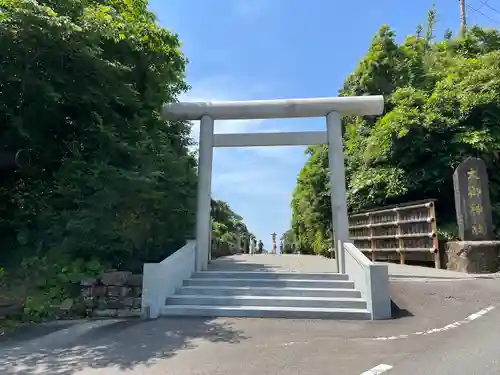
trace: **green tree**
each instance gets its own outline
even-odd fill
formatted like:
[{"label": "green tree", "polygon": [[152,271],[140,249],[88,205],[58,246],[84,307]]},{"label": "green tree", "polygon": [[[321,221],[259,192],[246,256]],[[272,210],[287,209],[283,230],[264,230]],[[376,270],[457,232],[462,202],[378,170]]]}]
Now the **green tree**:
[{"label": "green tree", "polygon": [[283,253],[286,254],[291,254],[295,253],[296,249],[295,238],[292,228],[283,233],[280,239],[283,243]]},{"label": "green tree", "polygon": [[327,218],[331,215],[330,191],[328,181],[328,159],[326,147],[322,146],[308,149],[309,159],[299,175],[297,181],[297,185],[293,194],[292,203],[292,230],[294,234],[296,249],[304,254],[326,252],[328,247],[324,240],[328,237],[330,222]]},{"label": "green tree", "polygon": [[[497,176],[500,166],[498,150],[500,146],[500,44],[500,33],[496,30],[489,30],[476,27],[469,28],[465,36],[453,38],[449,32],[443,41],[435,41],[433,31],[436,15],[435,10],[430,10],[426,38],[421,38],[422,28],[417,29],[417,36],[409,36],[400,44],[396,43],[394,34],[386,25],[377,33],[367,54],[346,81],[340,95],[384,94],[386,104],[385,114],[379,117],[357,118],[345,118],[343,122],[349,211],[356,211],[383,205],[428,198],[437,198],[438,222],[441,228],[456,227],[453,195],[452,176],[454,168],[467,156],[481,157],[487,162],[490,178],[490,191],[494,208],[494,221],[500,224],[500,182]],[[310,156],[299,176],[292,201],[292,229],[298,246],[321,254],[329,244],[330,203],[327,197],[329,190],[326,146],[308,149]]]},{"label": "green tree", "polygon": [[252,235],[243,221],[243,218],[232,210],[228,203],[220,200],[212,200],[212,238],[215,256],[229,255],[234,250],[239,248],[243,242],[245,252],[248,251],[248,243]]},{"label": "green tree", "polygon": [[160,261],[181,246],[194,229],[196,162],[188,150],[190,127],[186,122],[162,122],[159,111],[163,103],[172,101],[189,88],[185,81],[186,58],[181,52],[178,37],[158,25],[145,0],[46,0],[0,0],[0,117],[3,123],[0,131],[3,150],[32,149],[34,167],[2,175],[0,187],[0,236],[2,243],[1,264],[19,265],[23,258],[25,267],[37,267],[51,277],[58,277],[71,271],[72,278],[105,267],[141,270],[143,261]]}]

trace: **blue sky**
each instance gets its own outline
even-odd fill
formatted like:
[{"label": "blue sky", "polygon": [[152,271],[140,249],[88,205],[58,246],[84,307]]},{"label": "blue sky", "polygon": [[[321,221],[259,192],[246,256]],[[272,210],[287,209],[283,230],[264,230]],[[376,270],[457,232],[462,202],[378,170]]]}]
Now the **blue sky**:
[{"label": "blue sky", "polygon": [[[336,96],[345,79],[365,53],[375,32],[384,24],[389,24],[401,39],[414,32],[419,23],[425,24],[427,11],[435,2],[438,12],[436,36],[441,37],[446,29],[458,30],[459,22],[458,0],[421,0],[412,2],[400,0],[353,0],[349,1],[313,0],[151,0],[150,7],[157,15],[161,25],[177,33],[183,43],[183,50],[190,61],[188,68],[188,81],[193,89],[181,100],[194,101],[217,100],[239,100]],[[290,201],[297,176],[305,162],[304,147],[243,148],[216,149],[214,153],[213,194],[215,198],[227,201],[235,211],[242,215],[250,230],[270,249],[272,231],[281,234],[289,228],[291,216]],[[231,133],[317,130],[324,129],[324,119],[289,119],[285,120],[220,121],[215,124],[215,133]],[[468,0],[469,6],[500,22],[500,14],[483,4],[486,0]],[[468,8],[468,24],[495,25],[492,21]],[[489,0],[488,5],[500,11],[500,0]],[[193,135],[197,140],[198,125],[194,124]]]}]

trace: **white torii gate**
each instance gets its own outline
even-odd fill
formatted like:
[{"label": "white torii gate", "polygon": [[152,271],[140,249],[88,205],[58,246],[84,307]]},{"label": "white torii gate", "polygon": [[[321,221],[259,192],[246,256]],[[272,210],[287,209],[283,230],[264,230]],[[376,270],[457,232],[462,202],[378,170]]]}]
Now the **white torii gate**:
[{"label": "white torii gate", "polygon": [[[211,212],[211,196],[213,151],[214,147],[276,146],[309,145],[328,144],[328,151],[331,191],[332,225],[336,240],[344,242],[349,240],[344,158],[341,122],[341,115],[382,115],[384,106],[383,96],[360,96],[356,97],[341,97],[298,99],[248,101],[208,102],[189,102],[164,104],[161,117],[165,120],[200,120],[196,232],[196,271],[206,270],[210,256]],[[321,117],[326,116],[326,131],[288,132],[268,133],[214,134],[214,120],[255,119]],[[344,248],[337,248],[338,272],[345,272]]]}]

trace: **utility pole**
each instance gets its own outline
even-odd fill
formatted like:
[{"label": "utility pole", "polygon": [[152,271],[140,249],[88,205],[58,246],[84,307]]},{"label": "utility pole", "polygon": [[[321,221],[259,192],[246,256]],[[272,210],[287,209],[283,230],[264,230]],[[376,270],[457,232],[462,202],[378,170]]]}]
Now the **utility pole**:
[{"label": "utility pole", "polygon": [[465,0],[459,0],[460,8],[460,35],[463,36],[465,35],[466,25],[466,9]]}]

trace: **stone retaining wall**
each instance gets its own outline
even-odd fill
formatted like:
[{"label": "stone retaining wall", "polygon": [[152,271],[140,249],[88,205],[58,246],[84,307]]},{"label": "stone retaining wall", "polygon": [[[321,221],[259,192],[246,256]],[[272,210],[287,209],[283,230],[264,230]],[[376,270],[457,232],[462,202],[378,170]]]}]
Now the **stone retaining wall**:
[{"label": "stone retaining wall", "polygon": [[447,269],[449,270],[467,273],[475,273],[479,274],[484,273],[496,273],[499,269],[499,261],[500,241],[451,241],[446,243],[446,259]]},{"label": "stone retaining wall", "polygon": [[[8,298],[0,295],[0,322],[5,319],[15,316],[19,316],[22,314],[24,307],[22,303],[13,299],[14,298]],[[1,335],[1,326],[0,328],[0,337]]]},{"label": "stone retaining wall", "polygon": [[82,295],[88,316],[103,317],[131,317],[140,316],[141,312],[142,280],[142,275],[123,271],[111,271],[105,273],[98,278],[94,279],[89,279],[81,281],[82,291]]}]

